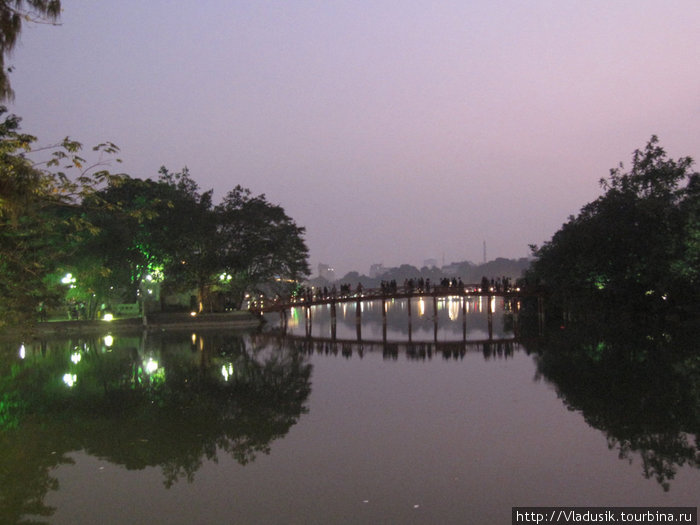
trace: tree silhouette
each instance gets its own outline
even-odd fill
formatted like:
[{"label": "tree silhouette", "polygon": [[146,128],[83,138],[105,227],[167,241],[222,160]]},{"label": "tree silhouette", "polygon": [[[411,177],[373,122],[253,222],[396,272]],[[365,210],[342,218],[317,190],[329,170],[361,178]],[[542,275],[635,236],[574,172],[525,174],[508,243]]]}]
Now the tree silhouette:
[{"label": "tree silhouette", "polygon": [[0,0],[0,100],[10,100],[15,96],[10,84],[9,74],[13,68],[6,68],[6,58],[13,50],[19,38],[23,23],[27,22],[44,23],[55,23],[60,16],[61,8],[61,0]]}]

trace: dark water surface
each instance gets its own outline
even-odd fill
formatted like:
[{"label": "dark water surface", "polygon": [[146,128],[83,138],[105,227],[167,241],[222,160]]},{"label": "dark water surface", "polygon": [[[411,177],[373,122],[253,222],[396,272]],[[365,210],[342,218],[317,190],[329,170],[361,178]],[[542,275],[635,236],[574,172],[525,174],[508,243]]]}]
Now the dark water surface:
[{"label": "dark water surface", "polygon": [[[404,345],[408,331],[406,316],[390,317],[386,344],[355,343],[354,311],[338,319],[337,344],[325,340],[330,321],[321,309],[314,313],[312,333],[316,340],[224,331],[188,331],[90,337],[27,342],[6,342],[1,349],[2,429],[0,436],[0,522],[93,523],[243,523],[509,523],[512,506],[697,506],[700,500],[698,456],[697,420],[676,423],[694,410],[674,400],[673,422],[660,421],[653,407],[634,415],[615,415],[621,400],[598,384],[583,394],[577,378],[567,379],[560,364],[529,352],[531,346],[512,342],[512,321],[499,303],[493,313],[491,337],[500,343],[483,342],[489,335],[487,311],[475,308],[467,319],[468,336],[464,338],[462,319],[441,307],[437,338],[433,320],[415,315],[411,345]],[[362,338],[382,340],[381,318],[363,315]],[[288,327],[291,336],[304,334],[303,312]]]}]

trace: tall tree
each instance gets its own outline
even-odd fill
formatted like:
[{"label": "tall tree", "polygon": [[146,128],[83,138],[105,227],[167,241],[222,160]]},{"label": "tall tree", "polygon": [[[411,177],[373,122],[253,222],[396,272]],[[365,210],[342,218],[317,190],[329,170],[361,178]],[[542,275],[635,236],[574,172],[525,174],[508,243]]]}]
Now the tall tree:
[{"label": "tall tree", "polygon": [[216,274],[221,272],[217,226],[217,221],[212,202],[212,190],[200,193],[198,185],[190,176],[188,169],[173,173],[162,167],[160,171],[159,183],[166,189],[168,197],[167,208],[161,207],[158,216],[158,227],[153,233],[154,244],[163,257],[166,283],[169,288],[184,290],[193,288],[197,290],[198,310],[204,311]]},{"label": "tall tree", "polygon": [[0,100],[11,100],[14,95],[10,84],[9,75],[12,69],[6,67],[5,59],[13,50],[18,40],[24,22],[54,23],[58,20],[61,10],[61,0],[0,0]]},{"label": "tall tree", "polygon": [[130,292],[132,302],[145,277],[156,269],[162,272],[162,287],[165,292],[196,290],[199,311],[211,308],[212,291],[222,291],[240,306],[247,292],[285,293],[300,279],[308,275],[308,250],[303,239],[304,228],[298,227],[281,206],[269,204],[264,195],[253,196],[250,190],[238,186],[228,194],[219,206],[212,204],[212,191],[201,192],[186,167],[181,172],[172,172],[162,167],[157,181],[125,178],[94,196],[111,204],[111,209],[88,204],[90,222],[100,229],[99,233],[83,246],[82,261],[98,255],[101,264],[109,273],[109,278],[101,282]]},{"label": "tall tree", "polygon": [[[20,118],[10,114],[0,124],[0,296],[4,297],[0,304],[0,326],[33,321],[40,305],[59,299],[61,288],[58,272],[79,243],[83,232],[94,232],[94,227],[79,212],[79,204],[84,198],[95,193],[97,187],[107,181],[115,181],[120,178],[109,173],[99,161],[90,165],[80,155],[81,144],[67,139],[52,148],[42,148],[46,160],[38,162],[32,160],[31,153],[40,151],[33,148],[35,137],[19,132]],[[111,155],[119,151],[115,145],[108,143],[95,147],[99,152]],[[71,170],[79,173],[72,178],[67,175]],[[7,111],[0,107],[0,117]]]},{"label": "tall tree", "polygon": [[623,166],[611,170],[609,178],[600,180],[605,194],[583,207],[578,216],[571,216],[550,241],[533,251],[537,258],[529,274],[530,279],[540,280],[548,286],[554,302],[568,310],[589,309],[600,303],[617,306],[631,306],[643,311],[667,309],[669,305],[684,306],[698,301],[697,273],[688,268],[697,260],[698,218],[698,174],[692,171],[692,158],[669,159],[654,135],[643,150],[634,151],[631,169],[625,172]]},{"label": "tall tree", "polygon": [[308,258],[308,249],[304,240],[305,229],[298,226],[285,212],[281,206],[269,203],[264,195],[253,196],[249,190],[237,185],[217,208],[221,238],[221,260],[230,281],[229,285],[240,303],[246,292],[288,293],[295,282],[309,275]]},{"label": "tall tree", "polygon": [[88,201],[85,207],[91,222],[100,230],[98,234],[84,243],[81,258],[98,255],[109,277],[102,280],[102,288],[108,282],[110,289],[116,289],[116,296],[127,302],[134,302],[146,281],[156,278],[170,291],[180,291],[194,289],[198,291],[200,303],[204,302],[213,275],[220,267],[216,250],[216,227],[210,191],[200,193],[197,183],[191,178],[187,169],[174,173],[162,167],[158,181],[126,177],[101,191],[93,197],[111,203],[111,208],[98,208]]},{"label": "tall tree", "polygon": [[[148,275],[163,273],[163,256],[157,250],[153,238],[159,227],[157,223],[159,214],[168,209],[167,186],[149,179],[143,180],[126,176],[116,184],[111,184],[83,202],[83,212],[99,231],[96,235],[86,235],[76,258],[76,267],[81,267],[78,261],[87,262],[81,273],[81,280],[88,280],[94,289],[108,302],[111,294],[126,302],[136,302],[139,288]],[[95,204],[100,202],[110,203],[108,207]]]}]

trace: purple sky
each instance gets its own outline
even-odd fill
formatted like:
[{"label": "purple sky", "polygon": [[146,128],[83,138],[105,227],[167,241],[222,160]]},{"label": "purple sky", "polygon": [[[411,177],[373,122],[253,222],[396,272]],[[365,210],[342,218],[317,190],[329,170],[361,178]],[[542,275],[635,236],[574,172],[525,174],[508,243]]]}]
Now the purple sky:
[{"label": "purple sky", "polygon": [[186,165],[204,190],[214,188],[216,202],[238,183],[266,196],[307,229],[313,274],[319,261],[335,266],[340,276],[352,269],[367,273],[371,263],[422,265],[425,259],[482,262],[482,242],[487,242],[488,258],[528,256],[528,244],[547,241],[568,217],[601,193],[597,182],[621,161],[628,165],[633,151],[655,134],[672,157],[689,155],[700,160],[700,5],[697,0],[478,1],[258,1],[209,0],[197,2],[65,0],[61,26],[28,25],[10,62],[16,99],[8,108],[23,118],[23,130],[38,136],[41,144],[53,143],[68,135],[90,146],[107,139],[121,146],[124,163],[113,168],[139,178],[155,177],[161,164],[175,171]]}]

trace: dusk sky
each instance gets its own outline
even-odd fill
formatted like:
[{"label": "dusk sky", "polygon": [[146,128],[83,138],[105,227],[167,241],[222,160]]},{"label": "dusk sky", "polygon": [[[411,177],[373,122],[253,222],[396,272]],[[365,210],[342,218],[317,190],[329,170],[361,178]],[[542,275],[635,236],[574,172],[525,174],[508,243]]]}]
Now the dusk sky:
[{"label": "dusk sky", "polygon": [[673,158],[688,155],[700,160],[700,2],[696,0],[366,1],[264,1],[64,0],[61,26],[26,25],[10,63],[16,99],[8,109],[23,118],[22,129],[39,137],[40,145],[58,142],[67,135],[90,146],[108,139],[121,147],[122,164],[111,167],[134,177],[155,179],[160,165],[176,172],[186,165],[203,190],[213,188],[216,203],[238,183],[282,206],[305,229],[313,275],[320,261],[336,267],[339,276],[352,269],[367,274],[371,263],[423,265],[424,260],[482,262],[485,240],[489,258],[529,256],[528,244],[543,244],[574,213],[601,193],[598,181],[621,161],[628,167],[633,150],[644,146],[653,133]]}]

